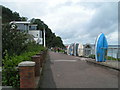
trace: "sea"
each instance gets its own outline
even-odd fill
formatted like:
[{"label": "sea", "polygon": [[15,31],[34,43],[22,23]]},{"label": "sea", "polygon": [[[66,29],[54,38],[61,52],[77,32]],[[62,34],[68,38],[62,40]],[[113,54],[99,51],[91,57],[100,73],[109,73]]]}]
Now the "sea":
[{"label": "sea", "polygon": [[120,45],[108,45],[108,51],[107,55],[115,58],[120,58]]},{"label": "sea", "polygon": [[[116,58],[120,58],[120,45],[108,45],[108,51],[107,56],[110,56]],[[92,54],[95,54],[95,48],[94,50],[95,45],[92,45],[93,50],[92,48]]]}]

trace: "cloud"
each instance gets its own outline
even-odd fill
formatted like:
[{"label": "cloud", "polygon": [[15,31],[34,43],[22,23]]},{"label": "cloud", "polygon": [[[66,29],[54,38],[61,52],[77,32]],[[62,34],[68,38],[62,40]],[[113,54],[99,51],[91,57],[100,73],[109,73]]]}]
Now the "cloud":
[{"label": "cloud", "polygon": [[[71,5],[64,6],[64,5],[59,8],[56,8],[54,12],[50,15],[47,15],[50,17],[46,18],[46,23],[48,19],[49,20],[48,22],[52,29],[57,34],[61,36],[64,41],[64,43],[82,42],[85,43],[95,43],[95,40],[98,35],[102,32],[106,34],[104,35],[108,35],[118,30],[117,22],[118,18],[117,7],[117,3],[98,3],[94,2],[96,3],[80,3],[75,4],[69,3]],[[117,43],[117,41],[113,41],[113,43],[110,40],[110,44],[115,44]],[[54,22],[54,26],[53,24]]]},{"label": "cloud", "polygon": [[[93,16],[93,17],[88,24],[88,26],[86,30],[89,31],[87,30],[91,30],[90,33],[90,37],[94,37],[101,32],[102,32],[106,35],[109,36],[109,34],[113,33],[118,31],[118,8],[117,3],[102,3],[102,4],[98,9],[97,7],[96,12]],[[113,41],[114,43],[112,44],[115,44],[115,42]],[[118,42],[117,40],[116,43]]]},{"label": "cloud", "polygon": [[114,31],[113,33],[110,33],[107,37],[109,44],[113,44],[114,43],[118,44],[118,31]]},{"label": "cloud", "polygon": [[[7,1],[9,0],[5,0],[1,3],[14,11],[15,11],[19,12],[21,16],[25,16],[29,18],[29,19],[34,18],[39,18],[47,24],[52,30],[55,33],[61,37],[64,43],[64,44],[77,42],[82,43],[94,43],[97,36],[102,32],[108,37],[108,42],[111,44],[117,44],[117,39],[113,36],[117,34],[118,26],[118,7],[117,2],[96,2],[93,0],[89,0],[95,2],[91,2],[85,1],[87,2],[80,2],[84,0],[37,0],[35,1],[31,0],[28,2],[21,0],[19,2],[15,0],[13,2]],[[98,1],[102,1],[104,0],[100,0]]]}]

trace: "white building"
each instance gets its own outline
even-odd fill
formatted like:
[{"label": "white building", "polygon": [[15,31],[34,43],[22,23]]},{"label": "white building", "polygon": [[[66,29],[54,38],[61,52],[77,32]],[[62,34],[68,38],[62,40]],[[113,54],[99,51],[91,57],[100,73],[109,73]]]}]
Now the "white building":
[{"label": "white building", "polygon": [[42,44],[42,31],[40,30],[29,30],[29,32],[28,33],[34,36],[34,40],[37,42],[35,43]]},{"label": "white building", "polygon": [[14,26],[18,26],[17,27],[16,29],[21,31],[24,32],[29,33],[27,34],[33,35],[35,42],[39,44],[43,44],[43,43],[42,39],[43,41],[42,36],[42,31],[41,30],[37,30],[37,24],[31,24],[30,22],[26,21],[13,21],[9,23],[12,24],[12,28],[14,28]]},{"label": "white building", "polygon": [[12,21],[9,23],[13,25],[12,26],[13,29],[15,24],[17,27],[16,29],[21,31],[28,32],[29,30],[30,22],[24,21]]}]

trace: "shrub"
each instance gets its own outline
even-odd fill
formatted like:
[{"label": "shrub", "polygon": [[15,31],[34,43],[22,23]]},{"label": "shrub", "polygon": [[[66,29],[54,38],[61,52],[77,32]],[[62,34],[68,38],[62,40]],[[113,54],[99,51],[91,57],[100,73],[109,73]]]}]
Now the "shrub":
[{"label": "shrub", "polygon": [[5,50],[7,50],[9,55],[11,55],[12,57],[13,54],[20,55],[23,51],[24,53],[24,49],[25,51],[28,44],[26,42],[27,38],[27,34],[26,33],[11,29],[10,26],[11,25],[4,25],[2,28],[2,47],[3,45],[2,49],[3,53],[1,54],[3,54],[3,58],[4,58],[4,54]]},{"label": "shrub", "polygon": [[4,86],[8,86],[19,87],[19,72],[17,68],[16,68],[20,62],[24,61],[28,61],[31,60],[31,56],[32,56],[40,52],[41,51],[45,50],[45,48],[43,46],[39,45],[34,42],[31,42],[29,41],[26,33],[20,32],[16,30],[10,29],[10,25],[4,25],[2,31],[2,52],[3,50],[2,57],[3,55],[2,64],[3,68],[2,69],[2,85]]},{"label": "shrub", "polygon": [[[9,56],[7,52],[8,51],[5,51],[6,55],[5,53],[5,58],[1,61],[3,62],[2,75],[2,85],[5,86],[9,86],[18,87],[19,89],[20,82],[19,81],[20,77],[19,76],[19,72],[17,68],[18,64],[23,61],[30,61],[31,60],[31,56],[32,56],[38,53],[42,50],[45,50],[45,48],[39,45],[34,44],[30,45],[28,48],[29,49],[25,51],[27,52],[21,53],[23,54],[17,55]],[[34,45],[34,49],[33,46],[33,45]]]},{"label": "shrub", "polygon": [[116,58],[109,56],[108,55],[106,59],[109,60],[118,60]]},{"label": "shrub", "polygon": [[[119,57],[118,59],[110,56],[108,56],[107,55],[106,60],[116,60],[120,61]],[[89,54],[89,58],[95,59],[95,55],[91,54],[90,56]]]},{"label": "shrub", "polygon": [[95,59],[95,55],[94,54],[90,54],[92,55],[89,55],[89,58]]}]

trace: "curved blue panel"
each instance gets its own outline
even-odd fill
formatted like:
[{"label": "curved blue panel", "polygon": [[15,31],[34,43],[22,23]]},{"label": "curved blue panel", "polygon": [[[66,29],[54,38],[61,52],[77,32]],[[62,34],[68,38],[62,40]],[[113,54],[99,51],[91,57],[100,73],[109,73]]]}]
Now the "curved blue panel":
[{"label": "curved blue panel", "polygon": [[96,58],[96,61],[100,62],[105,61],[106,61],[107,52],[108,46],[108,44],[105,36],[102,32],[98,37],[96,43],[96,48],[95,46],[96,51],[95,49],[96,53],[95,51]]}]

